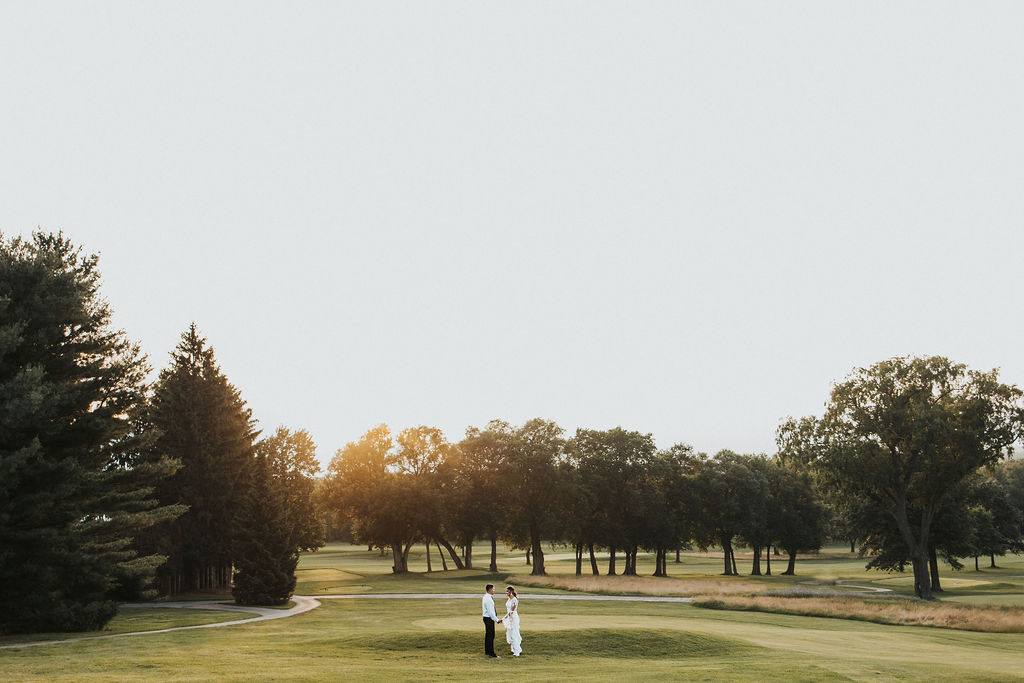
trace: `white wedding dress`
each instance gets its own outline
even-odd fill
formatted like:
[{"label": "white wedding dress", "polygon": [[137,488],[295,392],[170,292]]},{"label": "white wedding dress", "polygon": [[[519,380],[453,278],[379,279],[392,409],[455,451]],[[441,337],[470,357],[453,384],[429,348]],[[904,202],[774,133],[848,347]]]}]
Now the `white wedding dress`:
[{"label": "white wedding dress", "polygon": [[518,598],[512,597],[506,603],[507,613],[502,622],[505,626],[506,630],[506,641],[510,645],[511,651],[514,656],[519,656],[522,651],[521,643],[522,639],[520,632],[520,616],[517,608],[518,604]]}]

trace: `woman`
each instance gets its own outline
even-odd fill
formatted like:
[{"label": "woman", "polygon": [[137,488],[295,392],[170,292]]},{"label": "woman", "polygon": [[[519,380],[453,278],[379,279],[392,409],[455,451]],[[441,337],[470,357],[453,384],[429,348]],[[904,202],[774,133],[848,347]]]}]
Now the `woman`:
[{"label": "woman", "polygon": [[507,611],[501,622],[505,624],[506,632],[506,639],[511,648],[512,655],[518,657],[522,651],[521,645],[522,639],[520,632],[520,618],[518,610],[518,599],[516,591],[513,586],[508,586],[506,590],[506,595],[508,599],[506,603]]}]

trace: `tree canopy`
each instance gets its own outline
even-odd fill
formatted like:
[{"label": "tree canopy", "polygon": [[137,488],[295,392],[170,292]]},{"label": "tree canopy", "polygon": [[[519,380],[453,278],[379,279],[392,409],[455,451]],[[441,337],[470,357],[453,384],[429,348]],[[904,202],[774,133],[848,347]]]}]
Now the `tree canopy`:
[{"label": "tree canopy", "polygon": [[928,559],[933,522],[937,513],[963,480],[984,465],[990,465],[1007,455],[1022,429],[1021,390],[998,382],[997,371],[979,372],[941,357],[893,358],[856,371],[834,387],[821,424],[821,447],[818,454],[822,471],[833,488],[870,501],[892,517],[913,565],[916,595],[931,598],[931,582]]}]

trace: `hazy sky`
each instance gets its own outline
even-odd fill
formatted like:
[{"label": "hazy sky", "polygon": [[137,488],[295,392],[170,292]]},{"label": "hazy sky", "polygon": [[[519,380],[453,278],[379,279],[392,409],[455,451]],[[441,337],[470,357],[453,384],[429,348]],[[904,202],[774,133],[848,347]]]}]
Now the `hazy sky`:
[{"label": "hazy sky", "polygon": [[652,433],[662,448],[683,441],[702,451],[772,452],[779,418],[820,413],[832,383],[859,367],[899,354],[941,354],[979,369],[1001,367],[1003,380],[1024,385],[1021,255],[1024,237],[1024,4],[1017,2],[388,2],[4,2],[0,6],[0,230],[8,236],[58,228],[100,257],[105,291],[122,326],[160,369],[190,321],[196,322],[266,432],[283,425],[312,432],[323,460],[376,424],[439,426],[455,441],[468,425],[546,417],[568,429],[622,427]]}]

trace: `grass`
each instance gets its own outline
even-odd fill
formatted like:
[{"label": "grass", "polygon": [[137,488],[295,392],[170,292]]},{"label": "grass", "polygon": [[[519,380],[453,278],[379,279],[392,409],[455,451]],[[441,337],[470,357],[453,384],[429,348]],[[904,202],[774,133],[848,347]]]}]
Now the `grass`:
[{"label": "grass", "polygon": [[[389,558],[356,546],[332,545],[301,557],[298,594],[468,593],[472,598],[387,600],[367,598],[324,600],[321,607],[295,617],[240,625],[0,651],[0,680],[39,681],[58,679],[82,681],[300,680],[417,681],[516,677],[533,681],[742,680],[779,677],[797,681],[890,679],[1000,681],[1019,679],[1024,668],[1024,633],[995,633],[735,609],[700,609],[689,604],[531,599],[540,593],[682,593],[699,586],[723,601],[740,598],[733,590],[797,592],[809,590],[846,590],[852,585],[889,587],[897,597],[910,595],[898,576],[864,572],[863,562],[837,548],[798,561],[796,577],[720,577],[721,559],[713,555],[683,554],[681,563],[669,562],[670,578],[575,577],[572,553],[553,550],[547,557],[548,578],[530,577],[521,552],[501,548],[498,574],[476,569],[443,572],[434,551],[433,572],[426,574],[422,546],[411,553],[411,575],[392,576]],[[520,585],[524,657],[484,659],[478,597],[485,583]],[[942,574],[948,585],[942,605],[1018,605],[1024,590],[1024,558],[1004,558],[1003,569]],[[180,610],[152,609],[149,618],[187,617]],[[653,573],[653,559],[640,557],[639,573]],[[475,558],[487,567],[486,546],[477,547]],[[197,611],[200,618],[216,617],[217,612]],[[791,604],[814,598],[788,598]],[[739,557],[741,571],[750,565]]]},{"label": "grass", "polygon": [[328,601],[318,610],[287,619],[228,627],[0,651],[0,678],[7,680],[50,680],[70,677],[77,681],[163,680],[468,680],[483,677],[513,677],[539,681],[732,680],[779,676],[792,680],[899,678],[1005,680],[1020,676],[1024,638],[1019,634],[980,634],[785,615],[701,610],[685,604],[597,602],[531,601],[523,594],[524,657],[490,661],[483,658],[477,599],[402,601],[374,599]]},{"label": "grass", "polygon": [[116,615],[103,630],[94,632],[23,634],[0,637],[0,646],[41,641],[91,637],[143,631],[154,631],[163,629],[239,620],[259,615],[234,611],[225,611],[205,609],[191,609],[136,607],[122,607]]}]

